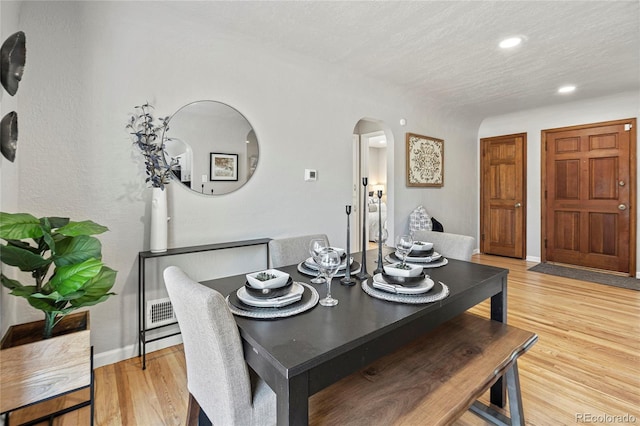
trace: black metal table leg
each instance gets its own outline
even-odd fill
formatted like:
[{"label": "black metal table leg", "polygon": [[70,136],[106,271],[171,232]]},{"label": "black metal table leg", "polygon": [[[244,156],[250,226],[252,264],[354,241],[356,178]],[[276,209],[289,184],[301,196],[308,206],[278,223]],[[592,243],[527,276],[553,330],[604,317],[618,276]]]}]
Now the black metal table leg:
[{"label": "black metal table leg", "polygon": [[[497,321],[507,324],[507,277],[505,276],[502,280],[502,291],[491,298],[491,319]],[[504,378],[503,376],[490,388],[490,402],[499,407],[504,407],[506,403],[506,386]]]}]

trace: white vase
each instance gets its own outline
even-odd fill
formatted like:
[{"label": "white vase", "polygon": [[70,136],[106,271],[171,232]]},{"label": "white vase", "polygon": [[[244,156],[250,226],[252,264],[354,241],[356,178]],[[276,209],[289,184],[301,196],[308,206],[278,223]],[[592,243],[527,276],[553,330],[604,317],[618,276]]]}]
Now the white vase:
[{"label": "white vase", "polygon": [[167,251],[167,230],[168,226],[167,199],[166,189],[164,190],[154,187],[152,190],[151,213],[150,236],[150,251],[155,253]]}]

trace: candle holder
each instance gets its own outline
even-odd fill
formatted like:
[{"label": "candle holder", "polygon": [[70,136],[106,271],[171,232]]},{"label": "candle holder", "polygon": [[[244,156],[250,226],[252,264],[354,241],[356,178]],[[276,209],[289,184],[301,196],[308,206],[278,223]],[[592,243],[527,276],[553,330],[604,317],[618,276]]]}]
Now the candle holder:
[{"label": "candle holder", "polygon": [[351,204],[346,206],[347,224],[346,251],[346,264],[347,262],[346,268],[345,277],[340,280],[340,283],[344,285],[351,286],[355,284],[355,280],[351,276],[350,272],[351,266],[350,261],[351,257],[350,246],[350,215],[352,208]]},{"label": "candle holder", "polygon": [[383,224],[381,218],[381,204],[382,190],[377,190],[378,202],[379,223],[378,242],[378,252],[377,267],[374,271],[374,274],[378,274],[383,272],[382,246],[386,238],[383,241]]},{"label": "candle holder", "polygon": [[362,212],[362,254],[361,267],[360,271],[355,277],[360,280],[366,280],[371,276],[367,273],[366,266],[366,258],[367,240],[366,235],[367,223],[367,189],[368,180],[367,176],[362,178],[363,188],[363,203],[361,208]]}]

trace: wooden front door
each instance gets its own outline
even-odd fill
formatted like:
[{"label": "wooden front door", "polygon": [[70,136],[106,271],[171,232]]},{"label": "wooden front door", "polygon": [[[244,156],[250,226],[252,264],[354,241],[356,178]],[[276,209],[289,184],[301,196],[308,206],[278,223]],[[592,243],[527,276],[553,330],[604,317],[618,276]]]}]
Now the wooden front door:
[{"label": "wooden front door", "polygon": [[631,119],[542,131],[543,159],[543,209],[543,260],[624,272],[635,271],[635,139],[635,119]]},{"label": "wooden front door", "polygon": [[481,139],[481,214],[480,218],[481,234],[480,249],[482,253],[521,258],[526,256],[526,138],[526,133],[487,138]]}]

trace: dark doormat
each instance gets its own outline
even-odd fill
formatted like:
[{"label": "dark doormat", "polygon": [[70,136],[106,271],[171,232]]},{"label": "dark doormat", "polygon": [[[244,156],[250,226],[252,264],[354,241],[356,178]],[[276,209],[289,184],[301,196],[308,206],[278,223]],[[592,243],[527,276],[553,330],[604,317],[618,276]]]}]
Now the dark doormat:
[{"label": "dark doormat", "polygon": [[562,266],[545,263],[540,263],[528,269],[531,271],[564,277],[603,284],[640,291],[640,280],[632,277],[626,277],[610,274]]}]

